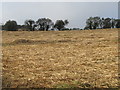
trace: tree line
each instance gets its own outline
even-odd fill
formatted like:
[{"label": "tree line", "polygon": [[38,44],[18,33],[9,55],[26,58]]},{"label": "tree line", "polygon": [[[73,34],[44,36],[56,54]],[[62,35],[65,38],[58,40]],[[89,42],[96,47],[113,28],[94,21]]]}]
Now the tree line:
[{"label": "tree line", "polygon": [[[18,25],[16,21],[12,20],[7,21],[4,26],[3,24],[2,26],[2,30],[14,31],[21,30],[33,31],[37,30],[41,31],[56,30],[56,29],[60,31],[63,30],[79,30],[79,28],[74,28],[72,29],[64,27],[69,24],[69,21],[67,20],[56,20],[55,24],[51,19],[47,18],[40,18],[36,21],[32,20],[33,19],[25,20],[24,25]],[[120,19],[107,18],[93,17],[89,17],[86,21],[86,25],[84,29],[86,30],[89,29],[99,29],[114,28],[120,28]]]},{"label": "tree line", "polygon": [[120,28],[120,19],[107,18],[93,17],[89,17],[86,22],[85,30],[86,29],[100,29],[113,28]]},{"label": "tree line", "polygon": [[61,30],[65,29],[65,26],[69,23],[68,20],[58,20],[54,23],[51,19],[47,18],[41,18],[36,21],[32,20],[33,19],[25,20],[24,25],[18,25],[16,21],[12,20],[7,21],[4,26],[3,24],[2,26],[2,28],[3,30],[14,31],[22,29],[20,30],[24,29],[23,30],[33,31],[37,30],[42,31],[54,30],[55,29]]}]

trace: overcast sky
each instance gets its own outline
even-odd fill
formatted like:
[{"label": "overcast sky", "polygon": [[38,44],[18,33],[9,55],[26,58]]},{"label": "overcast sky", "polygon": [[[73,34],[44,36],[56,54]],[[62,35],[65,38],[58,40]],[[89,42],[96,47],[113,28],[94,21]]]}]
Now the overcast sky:
[{"label": "overcast sky", "polygon": [[54,22],[59,19],[63,19],[62,20],[68,19],[69,21],[69,25],[66,27],[73,28],[73,27],[80,28],[84,28],[86,19],[91,16],[109,17],[112,18],[118,18],[118,3],[116,2],[3,2],[2,5],[2,23],[4,23],[8,20],[16,20],[18,24],[24,24],[24,21],[27,19],[32,19],[36,21],[39,18],[43,18],[43,17],[52,19],[53,21]]}]

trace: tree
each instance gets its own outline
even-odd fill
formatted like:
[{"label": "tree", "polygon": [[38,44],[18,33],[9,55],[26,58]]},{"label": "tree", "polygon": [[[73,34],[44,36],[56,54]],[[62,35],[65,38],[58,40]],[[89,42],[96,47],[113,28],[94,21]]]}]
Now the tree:
[{"label": "tree", "polygon": [[116,28],[120,28],[120,19],[116,19],[117,24],[116,22]]},{"label": "tree", "polygon": [[111,27],[114,28],[115,28],[116,23],[115,19],[112,18],[111,21]]},{"label": "tree", "polygon": [[101,18],[100,21],[99,25],[102,30],[103,28],[103,24],[104,26],[103,21],[104,23],[104,18]]},{"label": "tree", "polygon": [[83,29],[92,29],[92,17],[91,17],[87,19],[86,23],[86,27]]},{"label": "tree", "polygon": [[[89,17],[86,22],[86,27],[83,29],[95,29],[102,28],[100,29],[107,28],[115,28],[116,24],[116,20],[112,18],[107,18],[93,17]],[[117,26],[119,27],[119,21]]]},{"label": "tree", "polygon": [[69,21],[68,20],[64,20],[65,25],[69,24]]},{"label": "tree", "polygon": [[43,30],[48,31],[49,29],[49,27],[50,29],[52,25],[53,27],[53,23],[51,19],[47,18],[41,18],[36,21],[39,31],[40,30],[41,30],[45,31]]},{"label": "tree", "polygon": [[111,19],[110,18],[106,18],[105,20],[104,18],[103,24],[103,28],[111,28],[112,26]]},{"label": "tree", "polygon": [[57,20],[54,26],[54,28],[58,28],[56,29],[61,30],[65,28],[65,24],[66,25],[69,23],[68,20],[63,20],[65,21],[61,20]]},{"label": "tree", "polygon": [[30,30],[30,31],[34,31],[35,29],[35,25],[36,27],[35,22],[35,21],[30,19],[28,20],[26,20],[25,23],[26,28]]},{"label": "tree", "polygon": [[101,21],[100,17],[89,17],[86,22],[86,26],[85,29],[95,29],[100,28],[100,23]]},{"label": "tree", "polygon": [[6,22],[4,26],[3,26],[5,30],[12,31],[16,31],[17,29],[17,22],[13,20],[13,21],[10,20]]},{"label": "tree", "polygon": [[2,30],[5,30],[5,25],[1,25]]},{"label": "tree", "polygon": [[100,28],[100,24],[101,20],[100,17],[93,17],[93,29],[95,29]]}]

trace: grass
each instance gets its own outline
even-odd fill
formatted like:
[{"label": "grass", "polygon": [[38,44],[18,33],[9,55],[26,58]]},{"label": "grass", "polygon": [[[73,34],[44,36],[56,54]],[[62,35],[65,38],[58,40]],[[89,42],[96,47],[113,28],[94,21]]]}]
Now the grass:
[{"label": "grass", "polygon": [[70,84],[66,83],[63,83],[55,85],[54,88],[93,88],[90,84],[86,83],[81,83],[77,81],[78,82],[74,81],[75,82]]},{"label": "grass", "polygon": [[2,78],[4,88],[43,88],[73,88],[77,87],[82,88],[117,88],[118,86],[118,30],[120,29],[98,29],[100,30],[96,30],[66,31],[36,31],[32,32],[26,31],[15,31],[17,32],[11,31],[2,31],[2,37],[3,39],[2,45],[3,58],[2,56],[3,70],[3,80]]}]

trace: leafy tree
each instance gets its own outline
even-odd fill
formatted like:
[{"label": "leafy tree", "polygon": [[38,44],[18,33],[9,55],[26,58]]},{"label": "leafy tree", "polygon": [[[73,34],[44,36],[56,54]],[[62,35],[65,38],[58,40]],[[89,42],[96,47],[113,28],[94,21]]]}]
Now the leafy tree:
[{"label": "leafy tree", "polygon": [[100,23],[101,21],[100,17],[93,17],[93,29],[96,29],[100,27]]},{"label": "leafy tree", "polygon": [[86,26],[85,29],[95,29],[100,28],[100,24],[101,20],[100,17],[92,17],[88,18],[86,22]]},{"label": "leafy tree", "polygon": [[30,30],[30,31],[34,31],[35,29],[35,21],[30,19],[28,20],[26,20],[25,23],[26,28]]},{"label": "leafy tree", "polygon": [[86,27],[83,29],[92,29],[92,17],[91,17],[87,19],[86,23]]},{"label": "leafy tree", "polygon": [[113,19],[109,18],[105,18],[95,17],[91,17],[87,19],[86,23],[86,27],[83,29],[92,29],[105,28],[115,28],[116,25],[119,27],[119,22],[118,20],[117,23],[118,21],[117,25],[116,22],[116,20],[112,18]]},{"label": "leafy tree", "polygon": [[101,20],[100,18],[100,22],[99,25],[102,30],[104,25],[104,23],[103,25],[104,19],[103,17]]},{"label": "leafy tree", "polygon": [[49,29],[49,27],[50,29],[52,25],[53,27],[53,23],[51,19],[47,18],[41,18],[36,21],[39,31],[40,30],[41,30],[45,31],[43,30],[48,31]]},{"label": "leafy tree", "polygon": [[0,30],[2,30],[3,25],[0,24]]},{"label": "leafy tree", "polygon": [[68,20],[64,20],[65,25],[69,24],[69,21]]},{"label": "leafy tree", "polygon": [[112,18],[111,21],[111,27],[114,28],[115,28],[116,23],[115,19]]},{"label": "leafy tree", "polygon": [[6,22],[4,26],[3,25],[4,30],[12,31],[16,31],[17,29],[17,22],[13,20],[13,21],[10,20]]},{"label": "leafy tree", "polygon": [[57,20],[54,26],[54,28],[58,28],[56,29],[61,30],[65,28],[65,24],[66,25],[69,23],[68,20],[62,21],[64,20]]},{"label": "leafy tree", "polygon": [[1,26],[2,30],[5,30],[5,25],[3,25]]},{"label": "leafy tree", "polygon": [[120,19],[116,19],[117,24],[116,22],[116,28],[120,28]]},{"label": "leafy tree", "polygon": [[104,18],[103,24],[103,28],[111,28],[112,26],[111,19],[110,18],[106,18],[105,20]]}]

